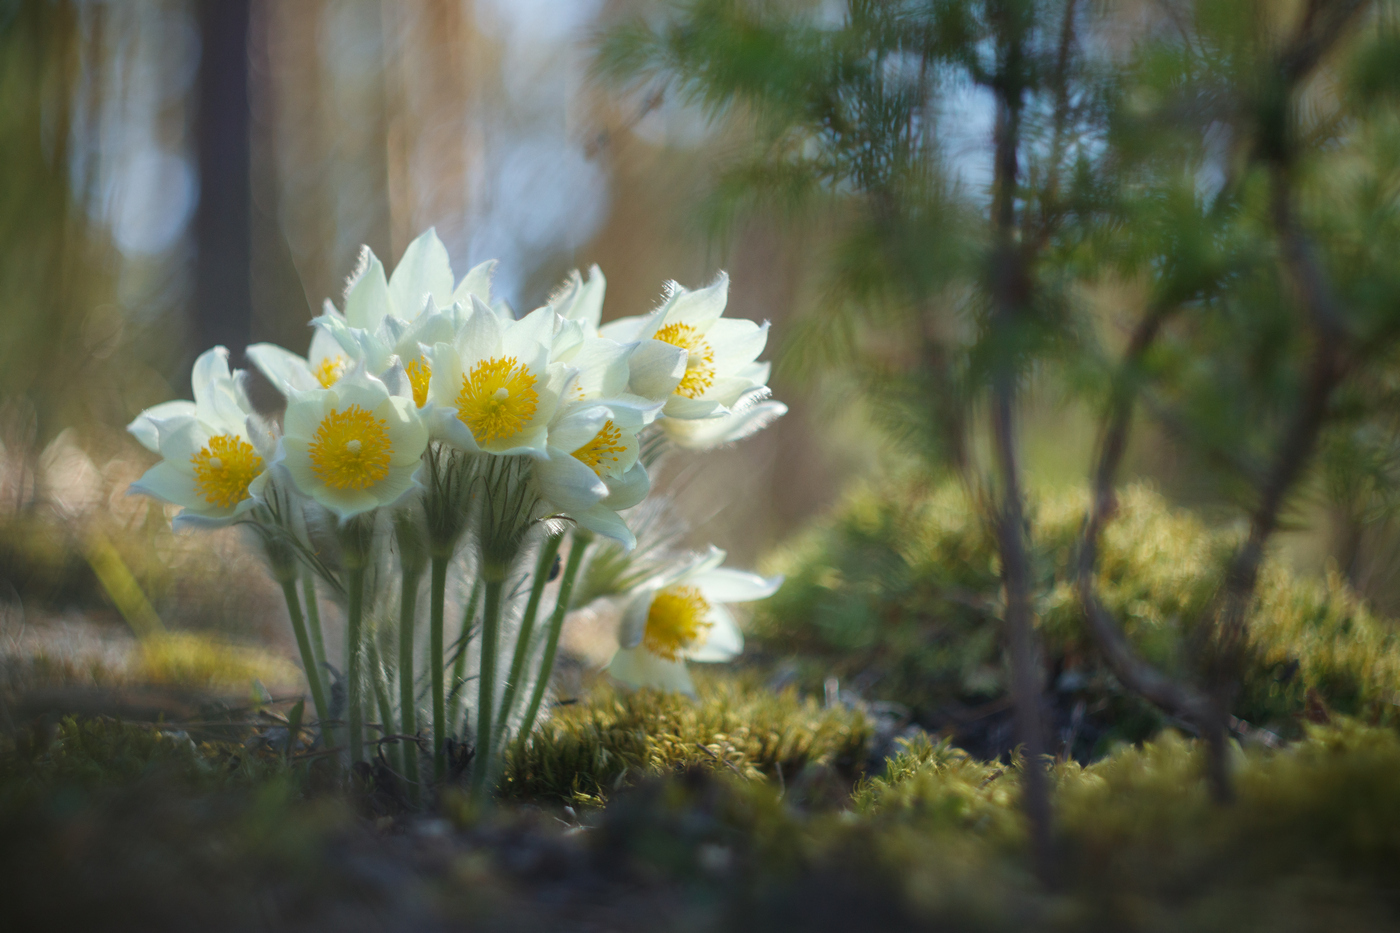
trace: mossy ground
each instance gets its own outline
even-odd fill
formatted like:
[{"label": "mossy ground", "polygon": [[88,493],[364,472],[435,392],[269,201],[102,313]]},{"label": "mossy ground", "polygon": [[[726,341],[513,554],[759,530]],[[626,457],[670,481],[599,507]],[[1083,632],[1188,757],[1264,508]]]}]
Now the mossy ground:
[{"label": "mossy ground", "polygon": [[[66,720],[49,733],[24,733],[0,756],[0,870],[7,881],[0,917],[6,929],[171,929],[802,930],[1388,930],[1400,926],[1400,739],[1393,731],[1346,720],[1311,728],[1288,748],[1237,752],[1237,802],[1223,808],[1209,801],[1197,745],[1169,731],[1141,747],[1125,746],[1089,767],[1063,762],[1053,770],[1058,879],[1048,890],[1031,875],[1018,803],[1020,767],[975,760],[946,742],[913,739],[881,775],[854,779],[839,761],[864,729],[860,716],[721,680],[708,685],[700,701],[603,692],[545,730],[510,766],[513,797],[483,812],[455,793],[444,794],[437,816],[368,817],[366,791],[339,787],[322,758],[285,759],[277,746],[195,741],[148,725]],[[609,792],[604,806],[562,808],[562,799],[598,804],[546,781],[533,798],[520,766],[577,755],[582,742],[594,759],[633,763],[591,778]],[[789,733],[733,742],[728,754],[693,751],[747,714],[786,717]],[[780,759],[801,773],[823,773],[829,792],[814,795],[775,775]]]}]

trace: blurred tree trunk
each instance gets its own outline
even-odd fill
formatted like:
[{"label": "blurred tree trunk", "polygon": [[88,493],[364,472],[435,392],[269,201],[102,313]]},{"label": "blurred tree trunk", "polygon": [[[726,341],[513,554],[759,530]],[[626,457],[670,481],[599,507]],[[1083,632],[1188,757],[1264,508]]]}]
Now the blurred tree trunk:
[{"label": "blurred tree trunk", "polygon": [[251,207],[249,73],[248,43],[250,0],[211,0],[197,4],[203,50],[199,70],[196,128],[200,197],[195,222],[195,242],[197,251],[193,330],[197,352],[217,344],[228,346],[236,361],[249,341],[251,330]]}]

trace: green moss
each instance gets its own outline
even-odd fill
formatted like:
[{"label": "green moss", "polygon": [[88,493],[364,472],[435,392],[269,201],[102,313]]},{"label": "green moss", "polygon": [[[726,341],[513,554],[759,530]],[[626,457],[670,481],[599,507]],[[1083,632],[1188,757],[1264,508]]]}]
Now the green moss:
[{"label": "green moss", "polygon": [[[994,542],[959,488],[904,483],[860,488],[829,515],[770,561],[768,570],[787,573],[788,582],[754,617],[755,642],[761,649],[797,657],[802,684],[815,691],[827,675],[873,684],[872,694],[908,704],[922,717],[935,718],[945,706],[980,703],[1006,694],[999,626],[999,583]],[[1252,650],[1236,714],[1252,723],[1297,736],[1297,717],[1311,688],[1338,711],[1381,724],[1398,720],[1393,700],[1400,689],[1400,636],[1386,620],[1379,619],[1335,575],[1323,581],[1297,578],[1274,559],[1263,570],[1251,618]],[[1143,656],[1179,677],[1195,676],[1191,628],[1208,606],[1239,536],[1232,529],[1213,529],[1143,485],[1123,489],[1120,512],[1104,535],[1100,568],[1101,594]],[[1164,724],[1157,712],[1123,692],[1101,664],[1084,624],[1069,570],[1088,498],[1081,490],[1039,496],[1031,508],[1040,629],[1051,673],[1112,727],[1098,747],[1101,754],[1116,740],[1141,741]]]},{"label": "green moss", "polygon": [[836,767],[851,776],[863,761],[871,732],[864,715],[843,708],[824,709],[790,689],[776,694],[761,687],[701,678],[699,701],[651,690],[624,692],[601,686],[584,704],[562,708],[527,740],[506,751],[501,790],[506,797],[599,805],[614,791],[641,778],[692,767],[726,771],[748,778],[770,778],[784,782],[798,779],[806,770]]}]

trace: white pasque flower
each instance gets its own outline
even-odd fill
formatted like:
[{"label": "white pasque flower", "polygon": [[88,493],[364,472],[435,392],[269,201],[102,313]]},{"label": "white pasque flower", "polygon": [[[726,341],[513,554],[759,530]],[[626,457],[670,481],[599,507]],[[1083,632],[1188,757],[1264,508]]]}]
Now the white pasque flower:
[{"label": "white pasque flower", "polygon": [[253,507],[267,479],[266,467],[273,443],[248,401],[241,384],[241,373],[230,373],[227,349],[218,346],[198,356],[192,374],[193,401],[170,401],[145,410],[127,428],[146,447],[164,458],[130,486],[132,492],[145,494],[183,507],[174,526],[218,526],[230,523]]},{"label": "white pasque flower", "polygon": [[732,406],[727,413],[700,419],[662,418],[658,425],[668,439],[678,447],[693,450],[705,450],[732,444],[759,432],[787,413],[789,407],[782,402],[769,398],[770,391],[766,385],[745,392]]},{"label": "white pasque flower", "polygon": [[[631,389],[640,396],[667,399],[663,413],[667,418],[696,419],[728,415],[745,394],[766,384],[771,366],[755,361],[766,345],[768,324],[759,325],[747,320],[723,318],[728,292],[728,276],[722,272],[713,285],[693,292],[672,282],[668,299],[650,315],[620,319],[600,327],[601,335],[625,343],[640,342],[631,359]],[[665,366],[667,347],[686,350],[685,368],[677,376]]]},{"label": "white pasque flower", "polygon": [[472,308],[452,343],[435,343],[430,355],[431,369],[425,413],[433,435],[466,452],[482,451],[500,455],[528,454],[542,456],[546,452],[548,429],[572,376],[570,368],[549,360],[556,318],[551,308],[543,307],[515,322],[502,319],[477,296],[472,296]]},{"label": "white pasque flower", "polygon": [[743,635],[725,604],[752,601],[771,596],[783,582],[782,576],[767,578],[752,573],[721,567],[726,553],[712,546],[708,552],[641,583],[624,604],[619,634],[619,648],[607,668],[612,677],[630,686],[658,688],[692,696],[696,695],[685,661],[715,662],[731,660],[743,650]]},{"label": "white pasque flower", "polygon": [[385,384],[358,366],[330,388],[296,392],[290,395],[279,449],[279,461],[299,492],[330,510],[342,520],[381,506],[392,505],[417,486],[413,476],[428,441],[428,431],[411,399],[391,394]]}]

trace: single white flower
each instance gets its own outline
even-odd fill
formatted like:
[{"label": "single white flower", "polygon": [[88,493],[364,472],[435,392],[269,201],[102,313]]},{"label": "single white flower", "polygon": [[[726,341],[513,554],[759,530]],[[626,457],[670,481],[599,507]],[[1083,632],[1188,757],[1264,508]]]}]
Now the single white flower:
[{"label": "single white flower", "polygon": [[[303,357],[274,344],[263,342],[246,347],[246,355],[271,383],[285,396],[314,389],[331,387],[355,365],[356,357],[345,349],[325,327],[315,327],[307,356]],[[343,322],[343,318],[330,302],[325,301],[323,316]]]},{"label": "single white flower", "polygon": [[725,604],[752,601],[771,596],[782,584],[782,577],[765,578],[752,573],[720,567],[726,557],[723,551],[712,546],[708,552],[641,583],[624,605],[619,634],[619,648],[607,668],[612,677],[634,687],[652,687],[692,696],[696,695],[685,661],[714,662],[731,660],[743,650],[743,635]]},{"label": "single white flower", "polygon": [[549,429],[546,456],[541,458],[534,469],[544,497],[561,508],[582,527],[617,541],[630,551],[637,539],[617,512],[636,506],[650,491],[649,476],[640,460],[637,433],[656,408],[639,410],[620,404],[604,405],[577,403],[567,406]]},{"label": "single white flower", "polygon": [[[727,415],[746,393],[765,384],[771,367],[755,361],[766,345],[768,326],[741,319],[727,319],[722,316],[727,303],[728,277],[722,272],[713,285],[693,292],[672,282],[666,302],[650,315],[620,319],[600,327],[601,335],[623,343],[640,342],[631,359],[631,391],[646,397],[667,399],[663,413],[667,418],[696,419]],[[666,366],[667,348],[686,350],[685,367],[676,379]]]},{"label": "single white flower", "polygon": [[550,361],[550,348],[555,328],[555,313],[546,306],[517,321],[505,321],[473,294],[473,308],[453,343],[439,342],[432,349],[426,413],[433,435],[466,452],[482,451],[500,455],[528,454],[542,457],[546,452],[548,429],[573,374],[568,366]]},{"label": "single white flower", "polygon": [[279,450],[279,461],[298,491],[343,519],[399,501],[416,486],[414,475],[428,440],[428,431],[411,399],[391,394],[383,382],[357,367],[330,388],[296,392],[289,398]]},{"label": "single white flower", "polygon": [[254,413],[241,384],[241,373],[230,373],[226,348],[215,347],[197,358],[191,379],[195,402],[181,401],[163,403],[143,412],[127,428],[145,446],[164,458],[134,483],[130,489],[183,507],[175,522],[175,526],[218,526],[230,523],[252,508],[267,480],[266,463],[272,451],[272,439]]}]

